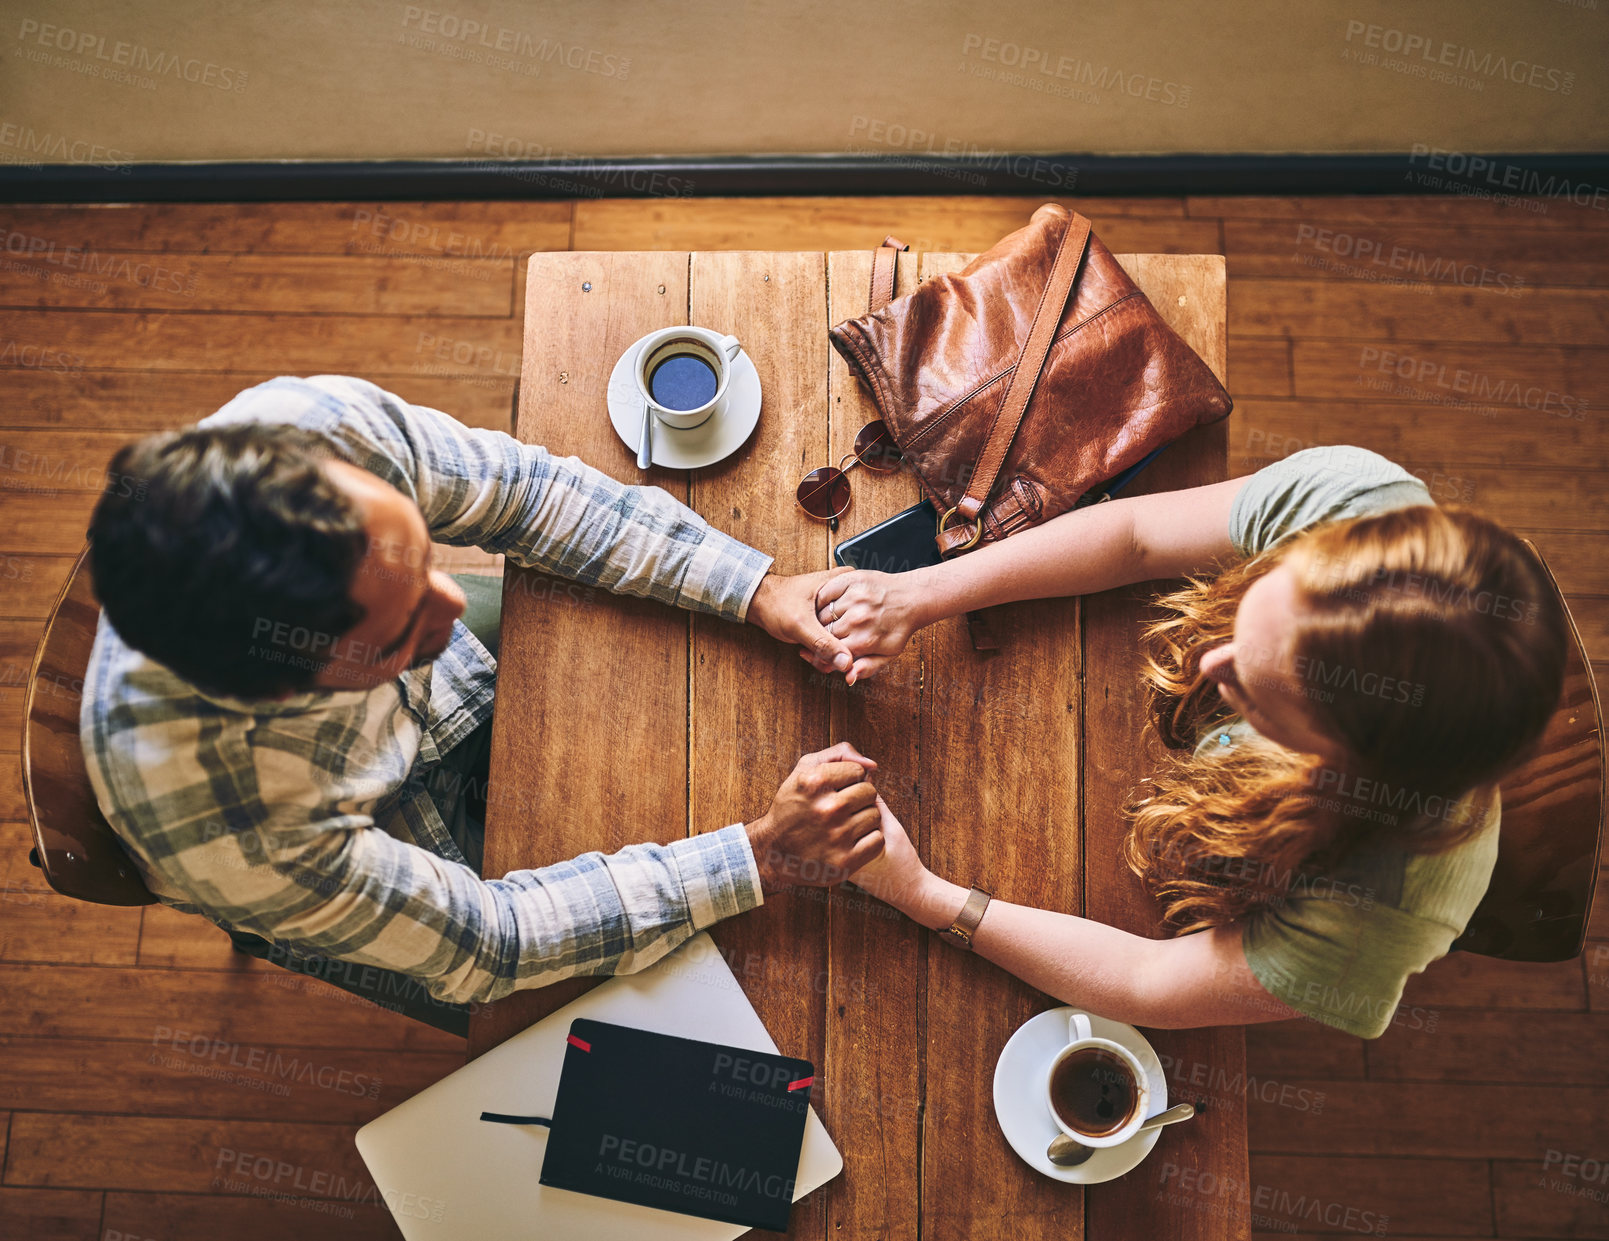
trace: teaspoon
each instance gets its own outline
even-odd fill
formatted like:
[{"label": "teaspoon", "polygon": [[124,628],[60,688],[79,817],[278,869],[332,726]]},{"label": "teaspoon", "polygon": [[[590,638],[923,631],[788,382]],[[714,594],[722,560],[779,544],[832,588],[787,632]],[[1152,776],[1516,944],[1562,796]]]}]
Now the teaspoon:
[{"label": "teaspoon", "polygon": [[[1047,1149],[1047,1158],[1058,1167],[1075,1167],[1088,1160],[1098,1148],[1086,1146],[1065,1134],[1058,1134]],[[1189,1119],[1195,1115],[1196,1109],[1193,1104],[1186,1102],[1174,1106],[1146,1120],[1136,1131],[1135,1136],[1171,1124]]]}]

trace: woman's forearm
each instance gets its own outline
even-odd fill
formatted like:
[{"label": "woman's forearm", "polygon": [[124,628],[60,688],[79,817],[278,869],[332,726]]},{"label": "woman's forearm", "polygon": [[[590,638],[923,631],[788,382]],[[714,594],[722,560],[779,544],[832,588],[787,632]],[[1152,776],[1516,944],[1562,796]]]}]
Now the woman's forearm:
[{"label": "woman's forearm", "polygon": [[923,610],[922,624],[1001,603],[1018,600],[1091,594],[1143,579],[1144,571],[1135,545],[1131,503],[1115,500],[1062,514],[1048,522],[962,556],[914,572],[912,582]]},{"label": "woman's forearm", "polygon": [[[1081,917],[991,899],[973,940],[973,951],[1049,996],[1112,1019],[1153,1028],[1185,1028],[1278,1020],[1294,1015],[1262,990],[1245,965],[1237,926],[1171,940],[1153,940]],[[892,903],[914,920],[935,931],[948,927],[964,905],[969,890],[928,873]]]},{"label": "woman's forearm", "polygon": [[[1144,951],[1153,942],[1089,919],[992,900],[973,939],[973,951],[1036,988],[1063,1001],[1118,1020],[1153,1026],[1176,1024],[1146,1006],[1135,992],[1135,983],[1141,977]],[[969,890],[933,876],[901,904],[902,912],[931,930],[949,927],[964,904]]]}]

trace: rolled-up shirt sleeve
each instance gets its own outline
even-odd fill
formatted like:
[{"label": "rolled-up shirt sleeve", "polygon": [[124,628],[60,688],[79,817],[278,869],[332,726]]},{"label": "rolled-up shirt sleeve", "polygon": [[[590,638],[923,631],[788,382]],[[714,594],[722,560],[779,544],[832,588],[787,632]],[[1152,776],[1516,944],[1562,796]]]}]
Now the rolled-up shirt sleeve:
[{"label": "rolled-up shirt sleeve", "polygon": [[[518,989],[543,986],[570,976],[635,972],[657,961],[703,928],[764,903],[757,868],[743,824],[665,844],[635,844],[608,855],[594,851],[545,867],[512,871],[498,879],[483,880],[470,868],[404,842],[359,820],[297,823],[275,817],[250,834],[231,833],[184,854],[179,878],[218,920],[326,955],[419,977],[434,997],[445,1002],[490,1002]],[[253,842],[255,856],[240,852],[243,839]]]},{"label": "rolled-up shirt sleeve", "polygon": [[435,541],[505,554],[513,563],[618,592],[741,621],[773,558],[720,531],[661,488],[623,484],[574,457],[556,457],[540,446],[522,443],[504,432],[468,427],[439,410],[410,403],[368,381],[347,376],[275,379],[241,394],[205,422],[284,420],[327,437],[346,459],[385,480],[419,505]]}]

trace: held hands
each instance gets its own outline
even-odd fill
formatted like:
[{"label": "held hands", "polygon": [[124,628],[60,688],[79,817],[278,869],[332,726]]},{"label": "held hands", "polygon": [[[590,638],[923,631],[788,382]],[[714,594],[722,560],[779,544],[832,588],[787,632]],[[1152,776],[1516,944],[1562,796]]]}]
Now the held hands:
[{"label": "held hands", "polygon": [[828,632],[817,617],[817,594],[825,582],[850,572],[846,567],[791,576],[779,576],[769,572],[763,577],[750,603],[747,620],[758,625],[778,641],[799,647],[801,655],[822,673],[851,670],[854,656],[848,646]]},{"label": "held hands", "polygon": [[877,765],[845,741],[826,750],[803,756],[778,790],[768,813],[747,828],[765,893],[772,893],[793,885],[830,887],[876,858],[883,848],[878,799],[868,777]]},{"label": "held hands", "polygon": [[[829,576],[820,584],[815,597],[816,615],[828,635],[845,646],[854,656],[853,664],[846,671],[846,683],[853,684],[859,677],[872,675],[901,653],[913,632],[927,622],[919,613],[920,589],[913,573],[892,574],[866,570],[853,570]],[[830,670],[812,659],[819,672]]]}]

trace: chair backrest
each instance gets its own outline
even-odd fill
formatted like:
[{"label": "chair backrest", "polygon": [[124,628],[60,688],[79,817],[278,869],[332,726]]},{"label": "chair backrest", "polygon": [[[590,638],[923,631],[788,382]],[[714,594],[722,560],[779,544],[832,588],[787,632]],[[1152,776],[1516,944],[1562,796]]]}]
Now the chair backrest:
[{"label": "chair backrest", "polygon": [[84,548],[52,608],[32,664],[25,696],[21,770],[37,862],[51,887],[64,895],[99,904],[131,906],[156,902],[99,808],[90,783],[80,743],[79,708],[99,614]]},{"label": "chair backrest", "polygon": [[1454,948],[1508,960],[1546,962],[1570,959],[1583,950],[1593,898],[1604,818],[1605,760],[1602,710],[1587,653],[1555,579],[1534,543],[1523,540],[1542,565],[1550,587],[1566,615],[1571,640],[1562,698],[1530,758],[1501,782],[1502,804],[1498,860],[1487,892]]}]

